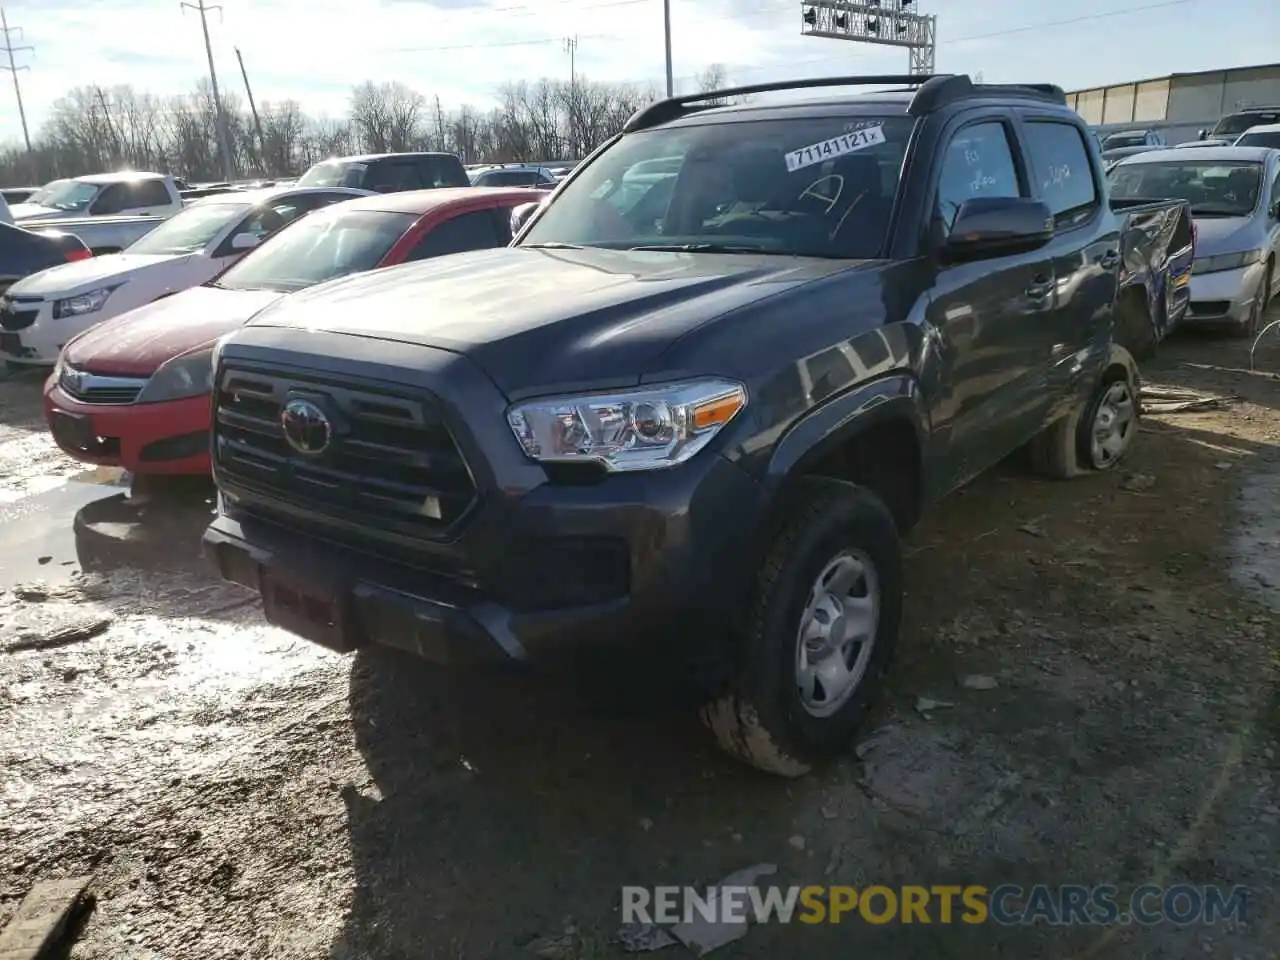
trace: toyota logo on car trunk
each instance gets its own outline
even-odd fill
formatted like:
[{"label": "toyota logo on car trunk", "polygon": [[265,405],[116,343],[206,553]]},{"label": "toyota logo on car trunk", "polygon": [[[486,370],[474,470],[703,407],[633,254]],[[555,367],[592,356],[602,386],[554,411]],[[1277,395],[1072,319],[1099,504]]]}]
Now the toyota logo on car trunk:
[{"label": "toyota logo on car trunk", "polygon": [[322,454],[328,447],[332,438],[332,423],[328,415],[317,403],[305,398],[295,398],[288,401],[281,411],[280,420],[285,438],[290,446],[299,453],[312,456]]}]

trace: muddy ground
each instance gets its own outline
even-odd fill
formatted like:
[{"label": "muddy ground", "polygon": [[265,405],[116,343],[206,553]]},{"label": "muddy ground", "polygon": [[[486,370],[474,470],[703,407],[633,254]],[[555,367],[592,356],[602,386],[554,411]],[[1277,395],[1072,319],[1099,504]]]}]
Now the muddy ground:
[{"label": "muddy ground", "polygon": [[[391,652],[332,656],[264,625],[252,596],[215,580],[198,556],[198,536],[211,508],[202,490],[174,503],[126,508],[110,471],[87,471],[59,455],[42,431],[37,380],[0,382],[0,836],[0,923],[37,879],[90,872],[97,901],[71,957],[485,958],[614,956],[620,885],[706,883],[754,862],[777,863],[780,883],[1197,883],[1254,888],[1247,924],[1098,928],[891,925],[759,926],[715,957],[1057,958],[1066,956],[1280,958],[1280,916],[1270,890],[1280,882],[1280,711],[1275,653],[1280,602],[1280,378],[1194,366],[1247,367],[1246,344],[1180,335],[1145,369],[1149,382],[1239,396],[1222,409],[1151,416],[1124,471],[1061,484],[1034,479],[1011,463],[940,505],[909,541],[909,611],[892,685],[856,755],[799,783],[769,779],[722,758],[691,714],[655,684],[624,698],[515,678],[455,677]],[[34,650],[64,627],[102,630],[89,640]],[[1280,373],[1280,334],[1258,351],[1258,368]],[[974,690],[960,680],[976,674],[996,684]],[[920,696],[949,704],[919,711]]]}]

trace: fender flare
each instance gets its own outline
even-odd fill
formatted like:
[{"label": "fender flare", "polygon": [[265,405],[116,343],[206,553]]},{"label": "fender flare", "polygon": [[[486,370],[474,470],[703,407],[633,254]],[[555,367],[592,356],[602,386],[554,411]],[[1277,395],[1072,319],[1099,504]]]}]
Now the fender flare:
[{"label": "fender flare", "polygon": [[778,441],[762,478],[765,513],[769,511],[787,481],[871,427],[892,420],[904,421],[914,429],[923,461],[930,432],[929,418],[916,377],[908,372],[897,372],[831,398],[796,421]]}]

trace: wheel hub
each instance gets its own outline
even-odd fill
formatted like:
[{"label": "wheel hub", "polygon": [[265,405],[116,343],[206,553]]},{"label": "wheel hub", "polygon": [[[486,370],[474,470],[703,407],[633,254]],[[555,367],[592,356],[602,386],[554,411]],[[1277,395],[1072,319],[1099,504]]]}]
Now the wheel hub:
[{"label": "wheel hub", "polygon": [[802,706],[811,716],[826,717],[838,711],[854,693],[866,672],[875,640],[879,609],[879,584],[875,569],[869,558],[860,552],[846,551],[827,564],[812,586],[798,631],[796,650],[796,683]]},{"label": "wheel hub", "polygon": [[1136,406],[1127,382],[1119,379],[1107,387],[1095,411],[1090,438],[1090,452],[1093,466],[1098,469],[1105,469],[1121,457],[1132,440],[1136,424]]}]

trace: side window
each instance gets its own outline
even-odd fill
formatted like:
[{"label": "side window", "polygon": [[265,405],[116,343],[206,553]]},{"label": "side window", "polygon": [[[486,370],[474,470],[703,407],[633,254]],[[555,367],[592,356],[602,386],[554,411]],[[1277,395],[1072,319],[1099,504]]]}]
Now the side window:
[{"label": "side window", "polygon": [[421,238],[406,258],[410,262],[450,254],[504,245],[491,212],[486,209],[460,215],[437,225]]},{"label": "side window", "polygon": [[131,199],[128,193],[126,184],[116,183],[105,187],[93,202],[90,211],[91,215],[104,215],[117,214],[131,206]]},{"label": "side window", "polygon": [[515,206],[498,206],[488,211],[492,216],[498,236],[499,244],[504,246],[510,243],[512,239],[511,224],[511,215]]},{"label": "side window", "polygon": [[238,232],[249,233],[262,238],[280,229],[300,216],[308,210],[296,199],[291,200],[282,200],[259,210],[245,221]]},{"label": "side window", "polygon": [[1278,172],[1275,180],[1272,185],[1270,195],[1270,203],[1274,205],[1275,203],[1280,202],[1280,172]]},{"label": "side window", "polygon": [[392,161],[378,164],[371,169],[368,175],[368,189],[385,193],[421,189],[426,185],[415,165],[401,161]]},{"label": "side window", "polygon": [[1090,218],[1099,202],[1093,171],[1085,144],[1078,129],[1072,124],[1048,121],[1033,121],[1026,124],[1027,147],[1042,199],[1048,204],[1058,226],[1069,225]]},{"label": "side window", "polygon": [[948,145],[943,162],[938,193],[937,214],[941,217],[945,232],[949,230],[961,205],[967,200],[986,197],[1018,197],[1022,194],[1006,128],[1003,123],[993,121],[974,124],[958,131]]},{"label": "side window", "polygon": [[171,201],[170,195],[163,182],[159,180],[144,180],[134,184],[131,193],[130,206],[142,208],[168,205]]}]

